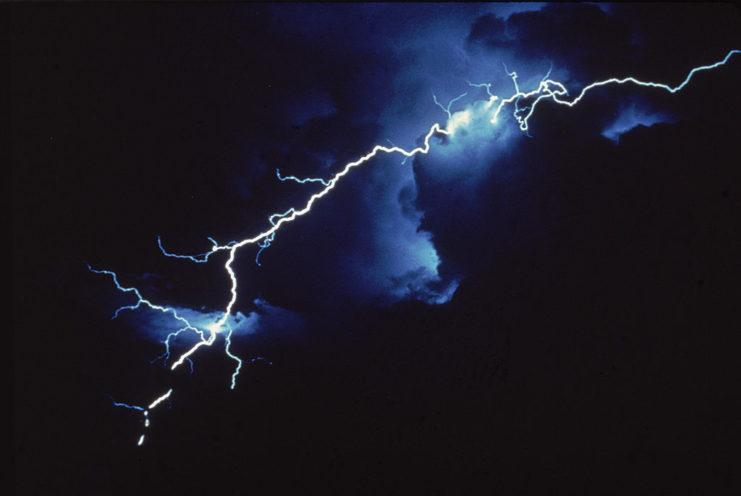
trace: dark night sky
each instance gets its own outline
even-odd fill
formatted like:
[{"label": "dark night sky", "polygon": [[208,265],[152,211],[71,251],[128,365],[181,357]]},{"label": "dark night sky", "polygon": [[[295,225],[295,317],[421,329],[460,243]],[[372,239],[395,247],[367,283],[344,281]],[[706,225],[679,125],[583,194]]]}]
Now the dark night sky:
[{"label": "dark night sky", "polygon": [[[327,177],[378,143],[413,147],[434,122],[447,122],[431,93],[445,102],[467,90],[456,111],[487,97],[465,81],[492,83],[493,92],[507,97],[514,90],[502,64],[518,72],[520,88],[529,89],[548,71],[573,91],[603,78],[626,75],[677,85],[694,66],[716,62],[741,45],[741,11],[731,5],[534,5],[473,4],[337,5],[75,3],[2,6],[9,27],[10,157],[12,166],[14,453],[16,494],[237,494],[291,491],[353,494],[494,492],[632,494],[733,492],[741,487],[737,466],[741,393],[738,369],[741,263],[741,170],[738,166],[741,54],[716,70],[699,73],[681,93],[625,86],[596,90],[574,108],[540,102],[525,137],[506,110],[496,126],[470,127],[449,138],[432,138],[433,151],[402,164],[397,156],[375,160],[353,171],[308,215],[282,230],[256,266],[254,248],[238,252],[239,310],[256,324],[235,336],[234,351],[245,360],[260,355],[274,362],[245,366],[234,391],[228,389],[233,364],[219,344],[196,355],[193,375],[147,363],[162,352],[162,321],[145,312],[109,319],[118,306],[133,303],[84,264],[116,271],[155,302],[206,313],[222,309],[229,295],[222,257],[202,266],[163,257],[155,243],[159,234],[169,250],[195,254],[209,249],[208,235],[224,243],[265,230],[267,215],[304,203],[316,186],[278,182],[274,173]],[[171,386],[171,408],[156,408],[144,447],[134,446],[143,426],[134,412],[113,406],[109,397],[144,405]]]}]

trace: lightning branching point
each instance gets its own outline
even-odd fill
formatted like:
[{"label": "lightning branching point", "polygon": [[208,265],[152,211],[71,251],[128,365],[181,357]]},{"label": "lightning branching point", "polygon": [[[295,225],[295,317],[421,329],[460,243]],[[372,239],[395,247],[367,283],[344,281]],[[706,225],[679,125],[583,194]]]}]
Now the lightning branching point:
[{"label": "lightning branching point", "polygon": [[[370,161],[380,154],[401,154],[405,160],[419,154],[428,154],[433,136],[451,136],[457,127],[471,125],[471,109],[451,114],[451,105],[468,94],[464,93],[443,106],[433,94],[434,101],[448,116],[447,126],[436,123],[430,127],[419,146],[408,150],[395,145],[388,139],[390,146],[376,145],[366,154],[346,164],[328,180],[316,178],[299,179],[292,176],[282,177],[276,168],[276,174],[281,181],[312,182],[322,184],[322,189],[310,195],[303,207],[293,207],[282,213],[271,214],[268,219],[270,227],[254,236],[222,245],[211,238],[212,247],[210,252],[193,256],[172,254],[166,251],[158,237],[158,245],[165,256],[201,263],[207,262],[212,254],[223,251],[229,255],[223,267],[230,279],[230,297],[224,308],[220,318],[206,329],[198,329],[176,312],[173,308],[156,305],[143,297],[136,288],[121,287],[114,272],[89,268],[92,272],[111,276],[116,286],[121,292],[134,294],[137,299],[136,304],[121,307],[115,311],[114,319],[124,310],[135,310],[145,306],[153,310],[166,313],[182,324],[178,330],[169,334],[165,340],[165,354],[161,358],[166,361],[170,356],[170,341],[185,331],[193,331],[200,339],[181,355],[171,366],[172,371],[186,361],[192,364],[191,357],[199,348],[212,346],[218,334],[225,333],[225,353],[238,364],[231,378],[231,388],[235,387],[243,362],[231,352],[232,331],[227,322],[238,299],[238,283],[233,267],[237,251],[252,244],[258,247],[258,255],[274,241],[276,233],[284,226],[311,212],[315,203],[329,194],[341,180],[354,169]],[[568,92],[563,84],[550,78],[552,67],[540,81],[537,88],[525,93],[519,88],[516,71],[510,72],[505,65],[504,70],[513,81],[515,92],[502,100],[491,92],[491,83],[468,83],[470,87],[485,88],[489,99],[485,107],[491,124],[496,124],[503,107],[513,104],[514,109],[512,114],[520,130],[527,133],[529,120],[542,100],[549,100],[554,103],[573,107],[592,89],[609,85],[633,84],[638,86],[661,89],[674,94],[683,89],[697,72],[713,69],[726,64],[733,54],[740,54],[741,50],[731,50],[723,59],[715,63],[693,68],[678,86],[640,80],[634,77],[612,78],[592,83],[584,87],[574,99],[567,100]],[[147,409],[114,401],[114,405],[141,411],[145,417],[145,425],[149,426],[147,412],[169,397],[171,390],[153,401]],[[266,359],[258,357],[249,361],[250,365]],[[518,106],[521,100],[530,101],[529,105],[522,107]],[[143,434],[139,441],[140,446],[144,440]]]},{"label": "lightning branching point", "polygon": [[553,68],[553,64],[552,61],[547,72],[541,80],[540,82],[542,83],[549,78],[552,72]]},{"label": "lightning branching point", "polygon": [[[158,397],[150,403],[148,407],[145,408],[137,405],[132,405],[122,402],[118,402],[109,395],[109,397],[115,406],[135,410],[142,412],[143,422],[145,429],[149,428],[151,423],[149,416],[149,412],[155,408],[164,401],[169,399],[174,389],[170,388],[167,392]],[[145,434],[143,432],[138,439],[137,446],[141,446],[144,442],[145,438]]]},{"label": "lightning branching point", "polygon": [[450,108],[451,109],[452,104],[464,97],[467,96],[467,92],[464,93],[454,98],[449,101],[447,106],[443,106],[438,100],[435,94],[433,92],[433,100],[435,104],[443,110],[447,115],[450,120],[452,116]]},{"label": "lightning branching point", "polygon": [[274,233],[263,241],[256,243],[259,248],[256,254],[255,258],[255,262],[258,266],[262,266],[259,260],[259,258],[263,251],[269,247],[271,243],[274,239]]},{"label": "lightning branching point", "polygon": [[489,97],[493,97],[496,98],[496,97],[491,91],[491,83],[473,83],[469,80],[466,80],[467,84],[472,87],[477,88],[485,88],[486,92]]},{"label": "lightning branching point", "polygon": [[503,63],[504,70],[507,75],[510,76],[514,84],[516,93],[520,93],[520,92],[517,81],[518,76],[516,72],[514,71],[510,72],[507,68],[506,64],[503,61],[502,65]]},{"label": "lightning branching point", "polygon": [[492,93],[491,88],[491,83],[473,83],[467,79],[467,84],[472,87],[477,88],[485,88],[486,92],[489,97],[485,105],[485,109],[489,110],[498,98],[498,96]]},{"label": "lightning branching point", "polygon": [[[171,258],[184,259],[192,261],[196,263],[204,263],[208,262],[209,256],[213,254],[214,250],[195,255],[186,255],[171,253],[166,250],[163,245],[160,236],[157,237],[158,246],[163,254],[164,255]],[[218,244],[211,236],[206,238],[212,243],[212,247],[218,246]],[[230,245],[235,243],[235,241],[231,241],[226,245]]]},{"label": "lightning branching point", "polygon": [[[191,329],[188,327],[184,327],[168,334],[165,339],[163,343],[165,346],[165,352],[161,355],[151,360],[150,359],[150,363],[154,363],[159,360],[163,360],[163,365],[167,365],[167,361],[170,357],[170,341],[177,337],[182,333]],[[192,361],[191,363],[191,371],[192,369]]]}]

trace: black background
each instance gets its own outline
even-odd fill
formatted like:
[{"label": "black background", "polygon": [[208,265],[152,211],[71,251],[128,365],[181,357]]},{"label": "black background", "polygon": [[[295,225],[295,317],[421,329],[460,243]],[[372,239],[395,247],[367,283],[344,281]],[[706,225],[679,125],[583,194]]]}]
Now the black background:
[{"label": "black background", "polygon": [[[152,236],[164,227],[185,249],[215,230],[225,238],[251,231],[252,209],[268,208],[274,192],[242,197],[230,171],[239,167],[243,151],[265,137],[278,141],[291,126],[274,111],[300,72],[311,71],[342,87],[341,69],[351,64],[351,55],[334,62],[272,33],[266,5],[6,5],[10,28],[10,101],[12,160],[14,455],[17,494],[273,493],[288,488],[301,492],[454,494],[468,492],[642,494],[672,490],[692,494],[738,491],[740,387],[738,370],[741,183],[738,155],[741,65],[737,56],[721,69],[701,74],[681,94],[655,97],[686,116],[677,123],[635,129],[614,143],[581,137],[599,102],[572,109],[542,105],[518,163],[527,165],[512,183],[491,182],[489,200],[475,208],[484,225],[462,235],[454,209],[442,207],[426,221],[441,252],[469,270],[452,302],[438,307],[411,302],[314,316],[302,333],[254,337],[250,349],[274,361],[244,368],[235,392],[225,386],[233,364],[216,351],[199,357],[194,376],[146,365],[161,349],[109,316],[117,301],[109,281],[88,273],[84,261],[129,273],[159,271],[177,285],[176,269],[161,260]],[[701,8],[662,24],[668,15],[656,5],[639,21],[654,28],[651,36],[677,48],[666,57],[689,66],[716,61],[738,44],[738,11],[730,7]],[[106,393],[143,387],[142,402],[159,394],[166,379],[176,389],[171,409],[157,409],[145,446],[134,447],[141,426],[134,412],[113,408]],[[190,297],[224,300],[207,289],[192,287]],[[435,199],[421,188],[419,203],[433,211]],[[693,53],[692,37],[713,39]],[[258,122],[271,129],[255,135]],[[358,152],[369,147],[358,137]]]}]

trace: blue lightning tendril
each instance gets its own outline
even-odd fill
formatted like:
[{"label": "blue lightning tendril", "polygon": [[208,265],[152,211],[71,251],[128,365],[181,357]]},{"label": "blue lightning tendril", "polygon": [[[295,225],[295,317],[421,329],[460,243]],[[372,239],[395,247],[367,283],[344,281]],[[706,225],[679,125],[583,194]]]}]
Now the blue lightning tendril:
[{"label": "blue lightning tendril", "polygon": [[436,95],[433,92],[433,99],[434,103],[442,109],[448,116],[450,119],[452,116],[450,108],[451,108],[452,104],[464,97],[467,96],[467,92],[464,93],[454,98],[449,101],[447,107],[443,106],[437,99]]},{"label": "blue lightning tendril", "polygon": [[[171,253],[166,251],[162,244],[161,238],[159,235],[157,238],[158,246],[163,254],[168,257],[181,259],[185,259],[190,260],[197,263],[204,263],[208,261],[209,256],[215,252],[213,250],[201,254],[195,255],[184,255]],[[218,244],[212,237],[206,237],[212,244],[213,247],[218,246]],[[227,244],[228,247],[232,244],[236,243],[236,241],[232,241]]]},{"label": "blue lightning tendril", "polygon": [[308,182],[315,182],[320,183],[326,187],[329,184],[324,179],[318,178],[310,178],[300,179],[294,176],[286,176],[284,177],[280,175],[279,169],[276,168],[276,172],[277,178],[281,181],[294,181],[301,184],[304,184]]},{"label": "blue lightning tendril", "polygon": [[471,81],[467,80],[466,79],[467,84],[472,87],[479,88],[485,88],[487,93],[489,97],[495,99],[498,97],[492,93],[491,90],[491,83],[472,83]]},{"label": "blue lightning tendril", "polygon": [[[303,184],[309,182],[321,184],[323,189],[312,194],[301,208],[296,207],[267,217],[271,227],[252,237],[221,245],[211,238],[212,247],[210,251],[194,256],[173,254],[165,251],[158,236],[158,245],[165,256],[200,263],[208,262],[211,255],[223,251],[228,254],[224,267],[231,282],[229,299],[219,319],[204,329],[197,328],[172,308],[157,305],[144,298],[136,288],[123,287],[119,284],[117,275],[111,271],[94,269],[88,265],[90,271],[111,276],[116,287],[121,292],[133,294],[137,299],[135,304],[118,308],[112,318],[116,319],[122,310],[135,310],[145,306],[168,315],[178,322],[179,329],[168,334],[164,342],[166,352],[156,359],[161,359],[166,363],[170,357],[171,341],[186,331],[192,331],[199,338],[198,342],[180,355],[170,366],[172,371],[187,361],[192,365],[191,356],[202,347],[210,347],[221,333],[225,333],[225,353],[238,364],[231,378],[231,389],[235,387],[236,381],[243,364],[242,360],[231,352],[232,329],[227,322],[237,301],[238,283],[233,268],[237,250],[249,245],[256,245],[258,250],[255,262],[259,265],[259,254],[270,246],[280,228],[309,213],[316,202],[329,194],[343,177],[380,154],[401,154],[405,160],[418,154],[427,154],[430,149],[432,136],[452,136],[457,128],[469,125],[472,121],[473,107],[453,114],[450,109],[452,104],[468,94],[464,93],[450,101],[446,107],[441,104],[433,93],[434,102],[449,116],[445,127],[438,123],[433,124],[426,133],[421,145],[409,150],[396,146],[388,139],[390,146],[375,145],[366,155],[348,163],[328,180],[317,178],[298,179],[294,176],[282,177],[276,168],[276,175],[280,181],[293,181]],[[591,89],[609,85],[621,85],[630,83],[638,86],[661,89],[673,94],[683,89],[697,72],[716,68],[727,63],[733,54],[741,54],[741,50],[731,50],[720,62],[693,68],[679,85],[673,86],[662,83],[642,81],[634,77],[612,78],[592,83],[584,87],[575,98],[567,100],[568,92],[562,83],[550,79],[552,66],[533,91],[525,92],[519,89],[516,72],[509,72],[505,64],[504,70],[514,83],[515,93],[503,100],[491,93],[491,83],[475,83],[467,82],[469,86],[485,89],[490,99],[481,107],[490,123],[497,124],[502,108],[512,103],[514,108],[512,115],[522,132],[528,133],[528,123],[538,105],[543,99],[573,108]],[[149,426],[148,412],[171,395],[171,388],[166,393],[157,398],[146,408],[113,401],[115,406],[141,411],[145,418],[145,427]],[[250,359],[250,365],[260,361],[272,363],[261,357]],[[532,100],[530,104],[523,107],[518,106],[521,100]],[[142,445],[144,438],[143,433],[137,444]]]}]

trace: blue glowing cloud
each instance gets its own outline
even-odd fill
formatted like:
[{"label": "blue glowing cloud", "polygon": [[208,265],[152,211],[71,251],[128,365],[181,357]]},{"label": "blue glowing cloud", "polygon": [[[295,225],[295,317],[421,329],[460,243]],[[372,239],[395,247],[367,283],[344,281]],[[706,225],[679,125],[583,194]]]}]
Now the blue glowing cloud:
[{"label": "blue glowing cloud", "polygon": [[634,103],[620,111],[618,117],[602,130],[601,134],[606,138],[618,143],[622,135],[639,126],[649,127],[658,123],[672,123],[676,120],[667,114],[660,112],[647,110]]},{"label": "blue glowing cloud", "polygon": [[[121,312],[119,316],[140,331],[146,338],[159,342],[163,342],[167,336],[181,327],[170,315],[161,312],[148,310],[143,310],[135,312]],[[199,310],[180,306],[171,306],[174,310],[194,327],[201,330],[207,330],[222,317],[223,313],[214,309],[210,311],[204,308]],[[227,323],[235,335],[253,334],[259,329],[260,315],[254,311],[246,315],[239,311],[231,315]],[[201,339],[199,335],[194,332],[183,332],[177,338],[178,342],[191,345]]]}]

